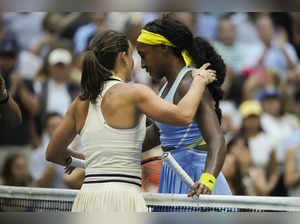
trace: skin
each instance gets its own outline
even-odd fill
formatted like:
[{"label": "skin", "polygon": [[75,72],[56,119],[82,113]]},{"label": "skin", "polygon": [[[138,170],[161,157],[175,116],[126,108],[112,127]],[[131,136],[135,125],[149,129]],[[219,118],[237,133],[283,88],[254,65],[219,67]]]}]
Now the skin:
[{"label": "skin", "polygon": [[[223,165],[226,152],[225,140],[214,109],[214,101],[208,90],[205,90],[203,97],[199,105],[195,118],[207,144],[206,146],[200,149],[208,152],[206,163],[205,172],[209,173],[216,177],[217,177]],[[164,92],[162,98],[167,94],[174,82],[179,72],[184,65],[184,61],[175,56],[173,52],[170,48],[163,45],[150,46],[142,43],[137,43],[137,50],[141,57],[141,66],[149,72],[150,76],[154,79],[161,79],[164,75],[167,79],[168,83]],[[143,145],[143,151],[146,151],[159,144],[159,133],[154,124],[147,129],[146,138]],[[180,84],[175,94],[175,104],[177,104],[182,97],[186,94],[187,90],[190,88],[192,79],[191,74],[187,74]],[[197,181],[192,187],[188,195],[189,197],[195,195],[199,196],[201,194],[211,194],[211,191],[204,185]]]},{"label": "skin", "polygon": [[[155,92],[145,85],[137,84],[128,84],[121,82],[110,88],[103,97],[101,105],[101,110],[107,124],[113,128],[126,129],[135,127],[144,113],[154,120],[167,123],[173,125],[186,125],[191,122],[195,114],[200,100],[205,87],[206,79],[203,77],[208,77],[209,82],[215,80],[215,73],[205,69],[209,65],[205,65],[192,75],[194,79],[192,87],[186,95],[177,106],[169,103],[163,100],[155,94]],[[71,150],[67,148],[76,135],[81,132],[85,122],[88,113],[89,101],[83,101],[78,98],[76,98],[69,108],[62,122],[54,132],[48,146],[46,153],[46,160],[65,165],[66,160],[69,156],[84,159],[83,154]],[[132,48],[131,43],[128,52],[120,52],[117,58],[115,68],[111,71],[113,75],[123,80],[131,74],[133,67]]]}]

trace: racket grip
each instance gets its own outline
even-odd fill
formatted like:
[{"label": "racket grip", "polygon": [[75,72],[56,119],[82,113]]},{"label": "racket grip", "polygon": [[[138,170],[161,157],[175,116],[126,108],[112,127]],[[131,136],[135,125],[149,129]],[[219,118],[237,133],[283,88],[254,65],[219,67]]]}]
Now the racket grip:
[{"label": "racket grip", "polygon": [[192,187],[194,183],[194,182],[190,177],[177,162],[169,152],[164,152],[166,153],[163,153],[162,157],[165,163],[166,162],[173,170],[182,180],[188,187]]}]

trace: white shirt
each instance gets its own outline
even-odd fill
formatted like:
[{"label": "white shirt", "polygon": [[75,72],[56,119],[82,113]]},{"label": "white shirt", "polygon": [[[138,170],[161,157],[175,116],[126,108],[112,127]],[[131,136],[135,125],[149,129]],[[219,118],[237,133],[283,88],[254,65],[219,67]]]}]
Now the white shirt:
[{"label": "white shirt", "polygon": [[276,150],[276,145],[274,139],[270,136],[263,132],[262,132],[253,138],[249,139],[248,144],[249,142],[249,147],[252,159],[254,164],[257,166],[265,168],[267,165],[270,159],[270,155],[273,149]]},{"label": "white shirt", "polygon": [[71,99],[72,100],[68,92],[67,87],[65,84],[57,84],[52,80],[50,80],[48,86],[48,97],[47,101],[46,110],[48,112],[57,112],[63,115],[65,114],[68,108],[71,103]]},{"label": "white shirt", "polygon": [[274,141],[277,146],[277,158],[280,163],[283,163],[285,159],[285,150],[283,150],[281,146],[282,146],[285,138],[290,135],[293,130],[293,128],[292,127],[284,117],[276,118],[268,114],[265,113],[261,115],[261,123],[262,127],[266,133],[272,137]]}]

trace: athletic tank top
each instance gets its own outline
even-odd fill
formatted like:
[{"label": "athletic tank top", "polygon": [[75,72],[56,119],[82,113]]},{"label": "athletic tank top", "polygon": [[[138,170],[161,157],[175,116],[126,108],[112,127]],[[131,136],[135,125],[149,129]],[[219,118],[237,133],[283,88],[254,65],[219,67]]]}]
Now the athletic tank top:
[{"label": "athletic tank top", "polygon": [[[186,126],[175,126],[164,124],[165,123],[155,122],[155,123],[159,129],[160,133],[160,139],[162,147],[171,147],[188,149],[200,145],[204,145],[206,144],[198,127],[197,123],[194,119],[191,124]],[[192,68],[188,67],[183,67],[177,76],[177,77],[165,98],[165,100],[174,104],[174,96],[178,87],[180,83],[184,77]],[[167,81],[160,91],[159,96],[161,97],[167,85]]]},{"label": "athletic tank top", "polygon": [[122,176],[120,177],[132,176],[141,178],[141,150],[146,130],[146,119],[144,114],[135,128],[127,129],[116,129],[108,125],[104,119],[101,109],[102,98],[111,87],[120,82],[118,81],[107,81],[104,86],[102,93],[98,96],[95,104],[89,103],[88,114],[83,128],[80,133],[82,146],[83,146],[83,152],[86,162],[86,174],[92,176],[93,174],[116,175]]}]

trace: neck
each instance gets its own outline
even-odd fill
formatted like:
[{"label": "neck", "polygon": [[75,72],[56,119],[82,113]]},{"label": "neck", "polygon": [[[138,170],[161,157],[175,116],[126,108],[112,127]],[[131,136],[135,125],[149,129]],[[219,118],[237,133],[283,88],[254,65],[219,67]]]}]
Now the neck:
[{"label": "neck", "polygon": [[120,72],[115,71],[117,72],[112,71],[113,76],[112,74],[112,76],[123,81],[124,83],[126,79],[126,73],[124,72],[118,71]]},{"label": "neck", "polygon": [[173,84],[177,77],[180,71],[185,65],[180,59],[176,58],[175,60],[170,60],[170,62],[165,71],[165,74],[164,74],[168,81],[168,84]]}]

